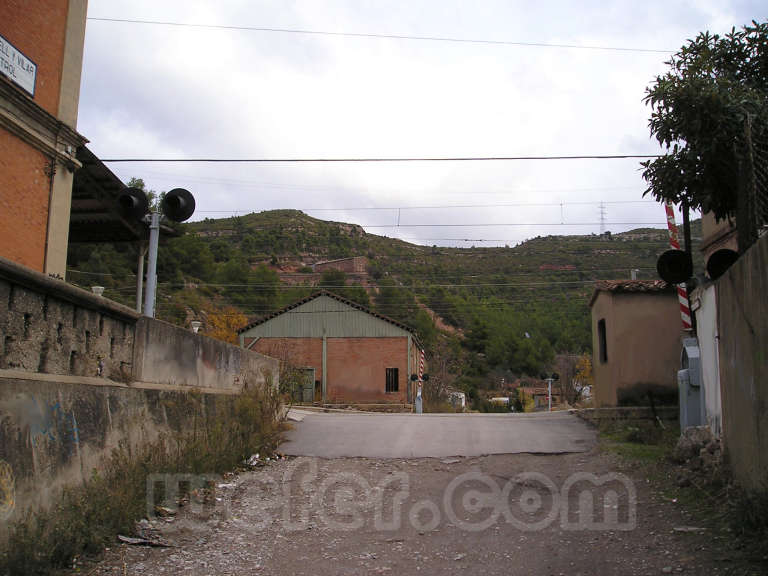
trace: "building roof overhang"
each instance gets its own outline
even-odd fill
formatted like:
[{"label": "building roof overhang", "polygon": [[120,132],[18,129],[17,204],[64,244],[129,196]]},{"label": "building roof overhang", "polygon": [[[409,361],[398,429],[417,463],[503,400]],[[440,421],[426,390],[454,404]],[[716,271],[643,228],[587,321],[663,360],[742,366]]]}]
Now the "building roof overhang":
[{"label": "building roof overhang", "polygon": [[[128,218],[122,215],[118,199],[120,194],[128,188],[107,166],[86,147],[82,146],[77,151],[77,160],[83,165],[74,172],[70,218],[69,241],[73,243],[132,242],[144,239],[147,235],[147,227],[142,221]],[[161,235],[176,235],[175,231],[166,225],[161,225]]]},{"label": "building roof overhang", "polygon": [[589,302],[589,306],[592,307],[600,292],[621,293],[627,294],[632,293],[654,294],[665,293],[674,293],[675,287],[662,280],[604,280],[596,282],[594,291]]}]

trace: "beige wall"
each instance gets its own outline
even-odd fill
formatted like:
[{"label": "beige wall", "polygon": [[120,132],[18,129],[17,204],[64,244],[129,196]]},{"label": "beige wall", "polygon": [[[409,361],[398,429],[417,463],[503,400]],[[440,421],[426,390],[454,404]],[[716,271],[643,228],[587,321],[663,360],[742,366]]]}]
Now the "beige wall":
[{"label": "beige wall", "polygon": [[[66,24],[66,31],[63,49],[61,79],[57,118],[74,129],[77,122],[85,33],[87,6],[87,0],[69,0]],[[47,232],[45,268],[45,273],[65,278],[66,274],[66,264],[73,178],[73,173],[70,167],[64,164],[59,164],[54,175],[50,201]]]},{"label": "beige wall", "polygon": [[[679,367],[682,325],[676,293],[615,293],[600,291],[592,305],[594,396],[597,407],[616,405],[618,389],[631,387],[639,383],[648,383],[677,386],[676,374]],[[598,321],[605,318],[607,347],[607,363],[600,362],[598,334]]]},{"label": "beige wall", "polygon": [[702,237],[700,249],[704,256],[705,263],[713,252],[722,249],[727,249],[738,251],[737,236],[735,226],[728,220],[723,220],[717,221],[712,212],[707,212],[702,215]]}]

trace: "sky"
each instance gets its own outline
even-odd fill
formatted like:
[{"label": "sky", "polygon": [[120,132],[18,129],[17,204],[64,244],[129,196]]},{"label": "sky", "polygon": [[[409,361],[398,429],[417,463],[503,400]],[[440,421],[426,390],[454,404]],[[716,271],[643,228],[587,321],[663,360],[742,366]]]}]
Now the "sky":
[{"label": "sky", "polygon": [[[666,68],[668,57],[702,30],[720,33],[766,17],[765,3],[727,0],[665,1],[365,0],[225,0],[219,1],[89,0],[78,126],[99,158],[329,158],[466,157],[659,154],[661,150],[647,129],[651,109],[642,102],[646,89]],[[460,246],[504,246],[543,235],[600,233],[602,209],[606,229],[615,233],[647,225],[664,226],[664,208],[647,197],[638,159],[454,162],[302,163],[107,163],[124,182],[138,176],[155,192],[184,187],[194,194],[198,206],[193,220],[277,209],[299,209],[317,218],[361,224],[367,231],[427,245]],[[407,39],[402,36],[484,41],[464,42]],[[284,30],[344,33],[358,36],[297,33]]]}]

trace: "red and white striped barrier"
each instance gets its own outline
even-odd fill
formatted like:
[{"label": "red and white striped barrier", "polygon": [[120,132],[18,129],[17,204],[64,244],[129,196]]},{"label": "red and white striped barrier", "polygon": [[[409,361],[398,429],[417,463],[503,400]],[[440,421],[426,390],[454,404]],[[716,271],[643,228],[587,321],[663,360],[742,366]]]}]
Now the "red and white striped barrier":
[{"label": "red and white striped barrier", "polygon": [[[682,283],[677,285],[677,291],[682,322],[684,330],[692,330],[691,313],[686,285]],[[681,250],[678,235],[678,231],[675,220],[674,208],[672,202],[667,202],[665,205],[670,241],[670,247],[677,250]]]},{"label": "red and white striped barrier", "polygon": [[425,354],[424,350],[420,350],[419,364],[418,373],[418,377],[419,381],[422,381],[424,372],[425,360]]}]

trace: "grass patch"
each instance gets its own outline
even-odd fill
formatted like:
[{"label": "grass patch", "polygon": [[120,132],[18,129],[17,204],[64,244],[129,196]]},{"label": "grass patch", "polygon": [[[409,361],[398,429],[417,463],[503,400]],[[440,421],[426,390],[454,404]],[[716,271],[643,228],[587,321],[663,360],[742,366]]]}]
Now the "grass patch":
[{"label": "grass patch", "polygon": [[601,449],[610,452],[615,453],[624,458],[647,463],[659,462],[665,460],[671,453],[679,436],[679,429],[676,423],[668,423],[663,426],[652,421],[610,421],[601,423],[598,428]]},{"label": "grass patch", "polygon": [[151,474],[175,473],[216,474],[233,469],[254,452],[275,449],[282,429],[278,417],[281,405],[279,393],[270,385],[262,387],[253,387],[236,396],[218,396],[214,407],[206,403],[201,393],[192,392],[175,394],[165,400],[167,410],[183,415],[184,428],[163,434],[156,441],[138,446],[122,443],[112,451],[99,471],[94,471],[89,479],[80,485],[66,488],[61,493],[55,505],[48,509],[27,513],[10,526],[7,539],[0,547],[0,575],[52,574],[57,569],[70,567],[75,557],[99,552],[120,533],[132,534],[134,523],[147,513],[147,477]]},{"label": "grass patch", "polygon": [[662,498],[674,502],[691,514],[691,522],[707,528],[709,534],[717,536],[724,549],[733,554],[735,574],[764,574],[768,571],[754,571],[756,566],[768,566],[768,486],[759,491],[747,492],[733,485],[726,468],[714,475],[693,469],[691,463],[677,465],[672,460],[672,454],[680,434],[678,423],[666,423],[664,429],[650,421],[641,423],[622,421],[601,423],[598,429],[601,450],[616,454],[632,465],[633,470],[648,479]]}]

